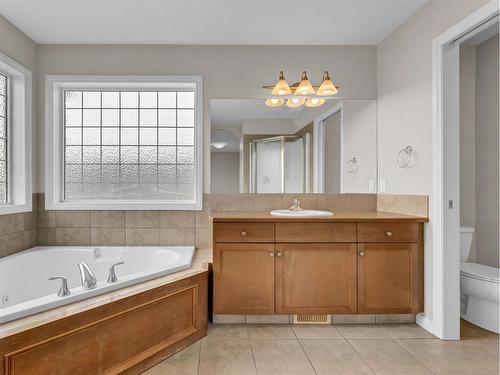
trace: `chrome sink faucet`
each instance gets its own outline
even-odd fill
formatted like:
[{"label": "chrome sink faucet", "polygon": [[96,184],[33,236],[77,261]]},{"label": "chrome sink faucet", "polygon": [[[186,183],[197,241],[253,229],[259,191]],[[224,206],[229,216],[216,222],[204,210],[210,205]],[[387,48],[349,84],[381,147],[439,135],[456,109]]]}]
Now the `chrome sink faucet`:
[{"label": "chrome sink faucet", "polygon": [[292,201],[292,204],[289,208],[289,210],[294,211],[300,211],[304,209],[301,206],[302,203],[298,198],[294,197]]},{"label": "chrome sink faucet", "polygon": [[85,262],[80,262],[78,265],[80,271],[80,275],[82,283],[83,288],[88,289],[93,289],[96,287],[97,281],[96,277]]}]

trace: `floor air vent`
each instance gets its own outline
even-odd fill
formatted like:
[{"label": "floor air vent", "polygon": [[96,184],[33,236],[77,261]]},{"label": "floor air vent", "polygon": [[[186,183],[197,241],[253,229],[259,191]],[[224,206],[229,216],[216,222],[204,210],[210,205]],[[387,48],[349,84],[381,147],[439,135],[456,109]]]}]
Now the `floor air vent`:
[{"label": "floor air vent", "polygon": [[331,315],[328,315],[324,314],[326,315],[294,315],[293,323],[296,324],[331,324]]}]

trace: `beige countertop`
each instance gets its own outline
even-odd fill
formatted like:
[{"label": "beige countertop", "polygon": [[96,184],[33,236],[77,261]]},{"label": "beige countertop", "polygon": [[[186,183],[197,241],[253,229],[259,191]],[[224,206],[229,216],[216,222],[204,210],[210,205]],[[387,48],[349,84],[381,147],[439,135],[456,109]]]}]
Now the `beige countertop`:
[{"label": "beige countertop", "polygon": [[333,222],[337,221],[342,222],[385,222],[389,221],[406,222],[429,222],[427,217],[414,216],[387,212],[375,211],[334,211],[334,216],[320,217],[288,217],[271,215],[269,211],[222,211],[220,212],[211,212],[211,216],[214,222],[256,221],[254,220],[269,222]]},{"label": "beige countertop", "polygon": [[144,282],[111,292],[100,295],[43,312],[2,324],[0,324],[0,339],[65,317],[75,314],[121,299],[161,286],[169,284],[200,273],[205,272],[208,268],[208,264],[212,262],[212,249],[197,249],[190,269],[165,276]]}]

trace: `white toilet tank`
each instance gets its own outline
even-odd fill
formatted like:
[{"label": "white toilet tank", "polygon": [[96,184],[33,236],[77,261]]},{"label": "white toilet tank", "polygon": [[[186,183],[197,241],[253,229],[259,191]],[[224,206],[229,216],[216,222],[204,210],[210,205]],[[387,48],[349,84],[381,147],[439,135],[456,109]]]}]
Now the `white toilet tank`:
[{"label": "white toilet tank", "polygon": [[461,258],[461,262],[467,262],[468,258],[471,248],[474,231],[474,228],[469,226],[461,226],[460,229],[460,244]]}]

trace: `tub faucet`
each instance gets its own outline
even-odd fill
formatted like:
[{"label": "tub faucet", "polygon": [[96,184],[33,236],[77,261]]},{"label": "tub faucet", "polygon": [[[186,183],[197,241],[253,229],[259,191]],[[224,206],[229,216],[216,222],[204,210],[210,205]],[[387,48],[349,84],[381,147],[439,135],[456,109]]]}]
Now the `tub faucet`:
[{"label": "tub faucet", "polygon": [[53,277],[49,277],[48,280],[61,280],[61,286],[57,294],[58,297],[63,297],[67,296],[71,294],[67,283],[67,277],[63,276],[51,276]]},{"label": "tub faucet", "polygon": [[81,279],[83,288],[88,289],[92,289],[96,288],[97,280],[95,276],[90,269],[88,265],[84,262],[80,262],[78,265],[80,272]]}]

